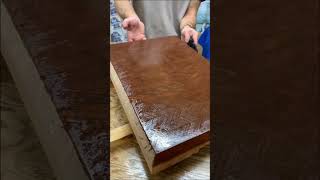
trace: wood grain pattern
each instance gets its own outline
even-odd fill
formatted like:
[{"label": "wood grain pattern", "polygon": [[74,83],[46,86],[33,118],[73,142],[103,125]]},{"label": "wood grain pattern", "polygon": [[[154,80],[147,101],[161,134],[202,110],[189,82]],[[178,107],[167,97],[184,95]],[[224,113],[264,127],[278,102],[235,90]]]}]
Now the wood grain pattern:
[{"label": "wood grain pattern", "polygon": [[110,130],[110,142],[112,142],[120,139],[132,134],[133,133],[130,125],[128,124],[126,124],[122,126],[117,128],[113,129]]},{"label": "wood grain pattern", "polygon": [[[119,100],[119,98],[116,92],[112,83],[110,81],[110,142],[120,139],[133,133],[130,126],[122,106]],[[198,51],[198,54],[202,55],[202,48],[198,43],[197,47]]]},{"label": "wood grain pattern", "polygon": [[209,100],[209,63],[176,37],[168,37],[138,42],[111,45],[111,67],[110,71],[111,79],[115,87],[133,130],[151,171],[155,172],[161,169],[160,166],[171,161],[180,161],[176,159],[179,155],[192,150],[194,147],[201,146],[209,140],[210,125]]},{"label": "wood grain pattern", "polygon": [[[83,178],[98,179],[106,179],[108,175],[108,132],[109,124],[107,120],[109,116],[108,111],[108,97],[106,88],[109,80],[106,75],[108,70],[106,61],[105,40],[107,36],[103,22],[109,23],[105,17],[105,8],[109,5],[103,1],[24,1],[7,0],[3,1],[8,11],[18,35],[22,42],[2,43],[11,38],[1,32],[1,51],[6,51],[6,57],[18,57],[7,61],[11,62],[10,71],[22,71],[13,73],[16,79],[20,80],[17,86],[25,95],[25,99],[29,99],[27,107],[36,111],[43,107],[54,106],[55,115],[45,118],[46,108],[41,112],[33,113],[33,117],[40,116],[36,119],[41,125],[57,127],[47,130],[50,133],[40,132],[51,137],[51,140],[46,142],[42,141],[42,144],[46,143],[46,153],[56,147],[51,141],[60,142],[52,137],[65,134],[66,139],[60,141],[66,144],[57,152],[56,156],[76,159],[81,166],[81,171],[72,175],[84,174]],[[22,58],[12,48],[21,47],[22,45],[33,63],[28,63],[35,71],[25,73],[20,65],[26,63],[25,58],[17,63],[17,58]],[[35,101],[31,100],[33,90],[37,93],[41,91],[43,96]],[[33,83],[30,78],[41,79],[34,87],[23,83]],[[39,105],[39,101],[48,101],[51,103]],[[58,121],[51,121],[51,117],[57,117]],[[58,159],[52,155],[51,162]],[[37,131],[43,131],[39,124]],[[9,26],[1,26],[1,30],[5,29]],[[62,169],[63,166],[59,165],[56,169]],[[30,75],[38,73],[34,78]],[[56,133],[54,136],[49,136]],[[13,44],[18,46],[11,46]]]},{"label": "wood grain pattern", "polygon": [[[202,149],[198,153],[170,168],[156,175],[151,175],[147,168],[148,168],[143,156],[139,150],[139,146],[136,140],[133,136],[129,137],[112,142],[110,149],[110,180],[124,180],[128,179],[132,180],[137,179],[137,180],[152,179],[162,179],[164,178],[169,180],[174,179],[181,179],[210,180],[210,148],[211,147],[207,146]],[[129,123],[126,118],[125,113],[112,84],[110,84],[110,126],[111,130],[110,134],[110,138],[112,138],[112,129],[120,128],[124,126],[123,124]]]}]

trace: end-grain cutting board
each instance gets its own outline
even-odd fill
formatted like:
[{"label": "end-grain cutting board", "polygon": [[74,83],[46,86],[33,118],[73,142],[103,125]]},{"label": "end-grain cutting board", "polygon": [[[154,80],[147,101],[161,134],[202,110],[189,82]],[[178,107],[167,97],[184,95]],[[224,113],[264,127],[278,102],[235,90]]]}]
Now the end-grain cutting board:
[{"label": "end-grain cutting board", "polygon": [[143,154],[146,160],[151,173],[156,173],[188,157],[197,152],[203,146],[209,142],[210,124],[210,70],[209,63],[186,44],[176,37],[167,37],[136,42],[111,45],[110,51],[111,55],[110,70],[111,79],[126,113],[130,124],[137,139]]}]

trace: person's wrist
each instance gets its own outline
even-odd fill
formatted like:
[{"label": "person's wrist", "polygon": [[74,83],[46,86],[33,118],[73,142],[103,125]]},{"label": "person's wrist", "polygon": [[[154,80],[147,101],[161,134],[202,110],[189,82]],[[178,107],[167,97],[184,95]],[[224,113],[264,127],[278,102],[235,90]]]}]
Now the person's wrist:
[{"label": "person's wrist", "polygon": [[135,18],[139,19],[140,22],[140,18],[136,15],[138,14],[132,13],[129,14],[127,14],[125,18],[125,19],[130,18]]}]

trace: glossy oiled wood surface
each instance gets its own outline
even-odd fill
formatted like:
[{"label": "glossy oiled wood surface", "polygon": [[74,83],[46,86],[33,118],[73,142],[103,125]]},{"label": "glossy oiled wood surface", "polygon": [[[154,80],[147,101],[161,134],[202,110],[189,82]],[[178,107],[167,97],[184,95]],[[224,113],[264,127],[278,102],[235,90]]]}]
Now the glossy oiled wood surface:
[{"label": "glossy oiled wood surface", "polygon": [[[127,180],[162,179],[169,179],[167,180],[175,179],[198,180],[210,180],[210,146],[207,146],[200,150],[200,152],[183,161],[172,167],[156,175],[152,175],[150,174],[146,163],[135,138],[132,134],[125,137],[125,138],[112,142],[110,148],[110,180]],[[111,130],[118,127],[123,125],[124,123],[128,123],[125,113],[116,93],[114,88],[111,83],[110,90],[110,128]]]},{"label": "glossy oiled wood surface", "polygon": [[7,0],[3,0],[15,26],[38,71],[40,77],[58,113],[64,128],[71,140],[84,169],[89,175],[95,179],[106,179],[108,176],[108,132],[109,124],[106,122],[109,116],[108,112],[108,99],[107,88],[109,79],[107,75],[108,69],[108,65],[106,55],[106,35],[105,24],[108,23],[105,17],[105,10],[108,4],[104,1],[87,1],[83,0],[77,1],[59,1],[51,0],[47,1]]},{"label": "glossy oiled wood surface", "polygon": [[301,179],[305,180],[319,179],[319,140],[319,119],[319,29],[315,27],[319,22],[319,1],[278,1],[274,0],[266,1],[224,1],[215,1],[216,5],[213,10],[213,14],[216,20],[213,37],[213,61],[214,67],[213,86],[213,123],[215,135],[212,148],[214,165],[213,178],[218,180],[223,179],[252,180],[250,179],[267,180]]},{"label": "glossy oiled wood surface", "polygon": [[160,163],[187,151],[194,147],[209,141],[210,123],[210,88],[209,76],[210,74],[209,63],[186,44],[176,37],[166,37],[162,38],[137,42],[112,45],[110,50],[111,58],[111,62],[139,121],[133,123],[140,123],[155,153],[155,159],[154,164]]}]

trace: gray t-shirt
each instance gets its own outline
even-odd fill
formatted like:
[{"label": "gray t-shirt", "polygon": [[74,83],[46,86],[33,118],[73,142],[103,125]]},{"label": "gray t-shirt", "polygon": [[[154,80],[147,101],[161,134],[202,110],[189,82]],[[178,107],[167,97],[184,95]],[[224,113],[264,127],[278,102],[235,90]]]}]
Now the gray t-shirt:
[{"label": "gray t-shirt", "polygon": [[185,14],[189,6],[190,0],[131,0],[135,11],[139,17],[141,21],[145,24],[145,33],[147,38],[154,38],[166,36],[170,36],[174,35],[179,37],[181,33],[180,30],[180,24],[181,20]]}]

